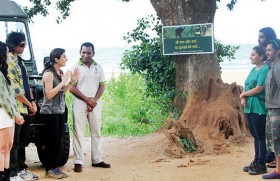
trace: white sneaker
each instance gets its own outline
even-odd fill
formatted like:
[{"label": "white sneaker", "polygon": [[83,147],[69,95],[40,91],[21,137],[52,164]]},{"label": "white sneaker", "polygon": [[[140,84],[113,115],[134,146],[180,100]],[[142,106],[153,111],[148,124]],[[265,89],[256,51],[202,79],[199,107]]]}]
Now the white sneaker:
[{"label": "white sneaker", "polygon": [[17,176],[13,176],[15,177],[10,177],[10,181],[24,181],[21,177]]},{"label": "white sneaker", "polygon": [[33,174],[29,171],[25,169],[24,169],[18,173],[18,177],[19,176],[23,179],[27,181],[31,181],[38,180],[38,176],[34,174]]},{"label": "white sneaker", "polygon": [[55,170],[57,169],[52,169],[50,170],[45,173],[45,177],[48,178],[54,178],[59,179],[63,178],[63,175],[60,173]]}]

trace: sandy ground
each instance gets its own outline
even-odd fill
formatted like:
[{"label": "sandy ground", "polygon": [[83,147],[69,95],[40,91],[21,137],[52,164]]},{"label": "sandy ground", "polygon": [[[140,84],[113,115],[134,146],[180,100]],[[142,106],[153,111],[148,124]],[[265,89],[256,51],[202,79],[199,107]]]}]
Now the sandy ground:
[{"label": "sandy ground", "polygon": [[[90,156],[90,143],[89,138],[86,138],[85,143],[85,158],[86,162],[82,173],[75,173],[73,170],[73,158],[72,147],[69,159],[66,165],[60,168],[70,176],[63,180],[102,181],[108,180],[111,181],[210,181],[258,181],[263,180],[260,175],[252,176],[242,171],[243,166],[247,165],[253,159],[253,144],[251,138],[245,145],[237,146],[228,146],[228,152],[223,154],[209,154],[204,153],[198,154],[190,154],[180,159],[166,157],[165,150],[167,144],[165,136],[162,134],[152,134],[144,137],[135,137],[123,138],[107,137],[103,138],[104,160],[111,164],[112,168],[107,169],[91,167]],[[30,170],[39,175],[40,180],[53,180],[48,178],[44,178],[44,170],[39,161],[36,151],[36,147],[31,144],[27,149],[27,162]],[[268,169],[269,173],[274,169]]]},{"label": "sandy ground", "polygon": [[245,86],[244,85],[244,83],[246,79],[250,72],[250,70],[222,70],[222,72],[221,77],[224,83],[231,83],[235,82],[239,85]]}]

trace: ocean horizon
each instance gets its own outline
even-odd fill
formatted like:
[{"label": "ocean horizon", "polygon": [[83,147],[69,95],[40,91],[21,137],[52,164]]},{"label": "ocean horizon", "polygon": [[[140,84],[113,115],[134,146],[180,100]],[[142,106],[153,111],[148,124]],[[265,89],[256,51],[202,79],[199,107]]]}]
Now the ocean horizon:
[{"label": "ocean horizon", "polygon": [[[118,73],[125,72],[120,67],[122,57],[124,52],[130,48],[128,47],[100,47],[102,48],[95,47],[95,53],[94,60],[102,66],[106,74],[113,73]],[[235,55],[235,59],[230,61],[226,59],[220,63],[221,71],[228,71],[226,70],[234,71],[238,71],[251,70],[253,66],[250,60],[250,55],[252,48],[257,45],[251,44],[241,44],[236,46],[240,46]],[[80,56],[79,52],[79,48],[74,49],[73,47],[69,49],[65,48],[68,59],[67,65],[62,70],[66,70],[75,65],[78,61]],[[38,72],[42,72],[43,68],[43,61],[44,57],[49,56],[51,49],[38,49],[34,48],[34,52],[38,70]]]}]

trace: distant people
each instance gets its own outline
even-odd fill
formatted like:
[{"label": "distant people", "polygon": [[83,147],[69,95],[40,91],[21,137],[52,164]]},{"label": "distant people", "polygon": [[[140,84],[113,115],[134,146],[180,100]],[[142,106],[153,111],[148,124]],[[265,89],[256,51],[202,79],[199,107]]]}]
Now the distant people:
[{"label": "distant people", "polygon": [[[77,69],[73,71],[73,75],[69,70],[64,74],[60,68],[65,66],[67,61],[65,50],[60,48],[56,48],[51,51],[50,56],[50,61],[45,64],[45,68],[43,72],[43,87],[44,99],[40,110],[40,114],[43,114],[42,118],[46,126],[46,131],[48,134],[44,143],[45,145],[45,156],[46,160],[45,169],[46,170],[45,177],[54,178],[59,179],[68,177],[69,176],[58,168],[58,159],[60,144],[61,136],[63,132],[64,122],[64,116],[68,116],[64,114],[66,105],[65,102],[64,93],[68,91],[72,84],[77,81],[78,71]],[[71,79],[70,83],[67,83],[70,78]]]},{"label": "distant people", "polygon": [[13,83],[14,89],[16,96],[18,108],[25,121],[23,125],[15,124],[14,138],[14,142],[11,151],[10,160],[11,176],[11,180],[15,180],[19,181],[23,179],[32,180],[37,180],[38,176],[34,174],[27,170],[28,167],[25,163],[26,159],[25,148],[28,137],[28,133],[30,116],[34,115],[37,111],[37,107],[31,90],[29,84],[29,78],[23,61],[20,56],[23,52],[25,48],[26,44],[26,39],[24,34],[19,32],[12,32],[7,35],[6,43],[7,43],[10,49],[10,53],[8,55],[8,71],[10,79]]},{"label": "distant people", "polygon": [[[259,46],[261,46],[265,48],[266,50],[266,47],[269,41],[272,40],[276,39],[277,38],[276,35],[275,31],[270,27],[265,27],[259,30],[258,39]],[[272,152],[272,156],[268,155],[268,157],[273,157],[271,158],[269,159],[273,161],[275,160],[274,155]],[[270,65],[270,62],[268,61],[265,62],[269,65]],[[268,154],[271,154],[271,152],[268,152]]]},{"label": "distant people", "polygon": [[254,159],[250,165],[243,168],[243,172],[247,172],[251,175],[255,175],[267,173],[266,162],[265,160],[266,156],[266,143],[265,136],[266,118],[267,110],[265,106],[265,91],[264,93],[265,86],[265,82],[269,68],[264,62],[266,59],[266,55],[265,51],[263,47],[256,46],[252,50],[250,58],[252,64],[256,66],[251,70],[245,82],[244,88],[244,92],[240,96],[241,100],[241,104],[244,108],[244,111],[249,128],[250,132],[254,139],[254,143],[255,155]]},{"label": "distant people", "polygon": [[80,52],[80,59],[77,66],[80,72],[76,86],[71,87],[70,92],[74,95],[73,100],[73,138],[74,160],[74,172],[82,172],[82,168],[84,163],[84,154],[83,145],[86,123],[88,119],[91,135],[91,158],[92,166],[95,167],[109,168],[112,166],[104,162],[102,158],[101,128],[101,100],[99,100],[102,95],[104,91],[105,81],[105,77],[103,69],[101,65],[97,64],[93,58],[94,54],[94,47],[92,43],[86,42],[81,45]]},{"label": "distant people", "polygon": [[[259,46],[264,47],[266,50],[267,45],[270,41],[275,39],[277,38],[276,35],[275,31],[270,27],[264,27],[259,30],[258,39]],[[267,150],[266,158],[266,162],[270,164],[267,165],[267,167],[271,168],[275,168],[276,166],[274,153],[270,150]],[[270,66],[270,62],[269,60],[265,60],[266,64]]]},{"label": "distant people", "polygon": [[277,39],[275,38],[277,37],[275,31],[270,27],[265,27],[259,30],[258,39],[259,46],[263,46],[262,47],[266,48],[267,45],[270,41],[271,40]]},{"label": "distant people", "polygon": [[276,159],[276,170],[268,175],[262,175],[263,179],[280,179],[280,60],[279,62],[280,56],[280,39],[276,39],[270,41],[267,45],[267,52],[266,52],[268,60],[271,62],[271,67],[268,74],[265,84],[265,98],[266,106],[268,110],[266,128],[266,133],[267,147],[274,152]]},{"label": "distant people", "polygon": [[10,155],[10,151],[12,147],[14,134],[14,127],[15,123],[21,125],[25,121],[18,111],[17,104],[15,97],[14,89],[12,85],[12,81],[8,78],[8,69],[7,58],[9,49],[6,43],[0,42],[0,85],[1,89],[0,94],[0,140],[1,138],[0,145],[0,181],[6,181],[10,180],[10,170],[9,165]]}]

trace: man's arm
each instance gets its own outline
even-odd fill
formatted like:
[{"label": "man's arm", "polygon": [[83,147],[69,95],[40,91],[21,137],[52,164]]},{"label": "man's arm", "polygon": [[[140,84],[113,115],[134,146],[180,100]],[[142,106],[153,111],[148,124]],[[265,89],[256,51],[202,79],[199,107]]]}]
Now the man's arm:
[{"label": "man's arm", "polygon": [[92,106],[93,107],[97,104],[95,103],[94,102],[94,101],[86,96],[81,92],[80,92],[76,86],[71,86],[70,91],[74,96],[83,101],[88,105]]},{"label": "man's arm", "polygon": [[98,100],[102,95],[104,91],[105,87],[105,82],[103,83],[104,82],[100,82],[98,90],[94,98],[97,99],[98,102]]},{"label": "man's arm", "polygon": [[24,91],[21,85],[20,84],[20,79],[17,74],[17,70],[16,66],[14,62],[9,62],[8,65],[8,73],[9,77],[13,83],[13,87],[15,92],[16,99],[23,103],[29,107],[32,107],[32,105],[27,99],[24,95]]},{"label": "man's arm", "polygon": [[104,91],[105,85],[104,87],[105,83],[104,85],[105,81],[104,83],[100,83],[98,89],[98,90],[94,98],[90,100],[93,100],[94,102],[94,106],[88,105],[87,107],[87,111],[90,112],[92,111],[95,106],[96,106],[99,99],[102,95]]},{"label": "man's arm", "polygon": [[37,107],[32,91],[31,87],[30,89],[30,95],[31,101],[30,102],[32,105],[32,109],[30,109],[31,114],[29,115],[34,115],[37,111]]},{"label": "man's arm", "polygon": [[[20,78],[17,73],[18,72],[17,69],[15,62],[9,61],[8,66],[8,74],[10,78],[13,83],[14,91],[15,91],[15,95],[16,99],[26,105],[33,114],[35,114],[37,110],[36,104],[33,103],[28,101],[29,100],[25,97],[25,93],[23,88],[21,84],[20,83]],[[31,90],[30,92],[31,98],[33,97]]]}]

